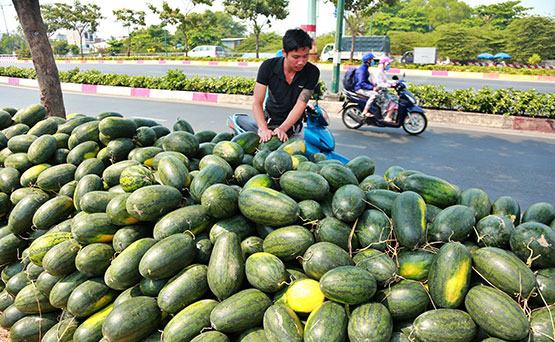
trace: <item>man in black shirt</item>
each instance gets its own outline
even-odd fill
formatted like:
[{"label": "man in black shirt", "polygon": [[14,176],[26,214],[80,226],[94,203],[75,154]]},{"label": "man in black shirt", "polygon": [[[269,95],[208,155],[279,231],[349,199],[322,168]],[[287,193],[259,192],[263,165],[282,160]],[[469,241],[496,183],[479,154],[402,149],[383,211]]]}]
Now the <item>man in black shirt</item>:
[{"label": "man in black shirt", "polygon": [[[269,141],[274,134],[282,141],[286,141],[291,136],[302,132],[302,116],[309,100],[318,82],[320,71],[316,66],[308,62],[309,52],[312,46],[312,40],[306,32],[300,29],[287,30],[283,38],[283,57],[272,58],[263,62],[258,71],[254,93],[253,114],[259,128],[258,134],[262,142]],[[264,103],[267,89],[268,97],[264,107]]]}]

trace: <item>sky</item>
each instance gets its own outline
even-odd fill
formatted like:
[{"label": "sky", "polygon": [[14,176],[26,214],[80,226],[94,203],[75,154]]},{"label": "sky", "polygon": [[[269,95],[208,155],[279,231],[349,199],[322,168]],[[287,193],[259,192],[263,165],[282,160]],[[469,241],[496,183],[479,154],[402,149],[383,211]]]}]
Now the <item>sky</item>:
[{"label": "sky", "polygon": [[[94,1],[88,0],[82,0],[83,3],[95,3],[100,6],[103,16],[107,18],[102,21],[99,26],[97,35],[101,38],[108,39],[112,36],[117,37],[125,35],[127,31],[118,23],[114,19],[111,11],[121,8],[132,8],[136,10],[143,10],[148,13],[150,12],[147,8],[147,2],[160,6],[163,0],[136,0],[132,2],[128,0],[98,0]],[[289,11],[290,15],[283,21],[275,21],[270,28],[264,31],[274,31],[281,34],[290,28],[298,27],[306,23],[307,19],[307,8],[308,0],[289,0]],[[319,0],[317,10],[317,35],[334,31],[335,29],[334,6],[327,1]],[[11,32],[17,27],[16,17],[16,13],[11,0],[0,0],[0,8],[3,8],[4,16],[0,18],[0,32],[5,33],[6,29]],[[522,0],[521,5],[532,8],[531,13],[548,16],[555,16],[555,0]],[[492,0],[463,0],[472,7],[480,5],[498,3],[504,1]],[[149,14],[146,19],[148,25],[160,23],[155,15]],[[215,0],[211,10],[215,11],[224,9],[221,0]],[[55,3],[53,2],[73,3],[73,0],[41,0],[40,4]],[[171,5],[184,7],[186,0],[167,0]],[[205,6],[198,9],[201,11],[210,8]]]}]

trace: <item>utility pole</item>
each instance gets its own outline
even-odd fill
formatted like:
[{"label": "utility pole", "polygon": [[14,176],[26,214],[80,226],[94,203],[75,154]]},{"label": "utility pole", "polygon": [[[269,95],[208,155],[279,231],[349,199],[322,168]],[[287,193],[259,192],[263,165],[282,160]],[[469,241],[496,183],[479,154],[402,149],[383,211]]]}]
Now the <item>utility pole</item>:
[{"label": "utility pole", "polygon": [[1,8],[3,18],[5,25],[6,34],[9,34],[8,29],[7,22],[5,16],[4,7],[13,6],[10,4],[0,4],[0,10]]},{"label": "utility pole", "polygon": [[337,3],[336,28],[334,49],[332,86],[331,89],[333,93],[339,93],[339,88],[340,66],[341,60],[340,56],[343,27],[344,7],[345,0],[338,0]]},{"label": "utility pole", "polygon": [[316,14],[317,0],[307,0],[308,4],[307,8],[308,10],[307,21],[307,25],[301,25],[301,29],[305,30],[313,40],[313,44],[310,53],[310,61],[316,61],[318,57],[317,55],[316,36]]}]

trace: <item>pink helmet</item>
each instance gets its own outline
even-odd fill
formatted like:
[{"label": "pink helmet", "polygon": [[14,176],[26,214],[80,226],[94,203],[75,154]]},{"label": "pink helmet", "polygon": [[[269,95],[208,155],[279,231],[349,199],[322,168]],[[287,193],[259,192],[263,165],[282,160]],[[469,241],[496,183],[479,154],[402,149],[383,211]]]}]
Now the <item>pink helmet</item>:
[{"label": "pink helmet", "polygon": [[379,64],[384,64],[384,65],[388,63],[390,64],[392,61],[392,59],[388,57],[383,57],[385,58],[380,59]]}]

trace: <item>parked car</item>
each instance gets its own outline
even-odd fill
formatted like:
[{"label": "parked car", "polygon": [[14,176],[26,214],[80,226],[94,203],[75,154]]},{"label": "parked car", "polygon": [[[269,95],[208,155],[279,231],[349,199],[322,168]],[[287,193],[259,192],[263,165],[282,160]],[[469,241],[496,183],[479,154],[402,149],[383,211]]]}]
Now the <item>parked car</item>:
[{"label": "parked car", "polygon": [[197,46],[190,51],[189,51],[188,55],[191,57],[224,57],[226,56],[226,52],[223,47],[219,46],[211,45],[200,45],[202,46]]}]

